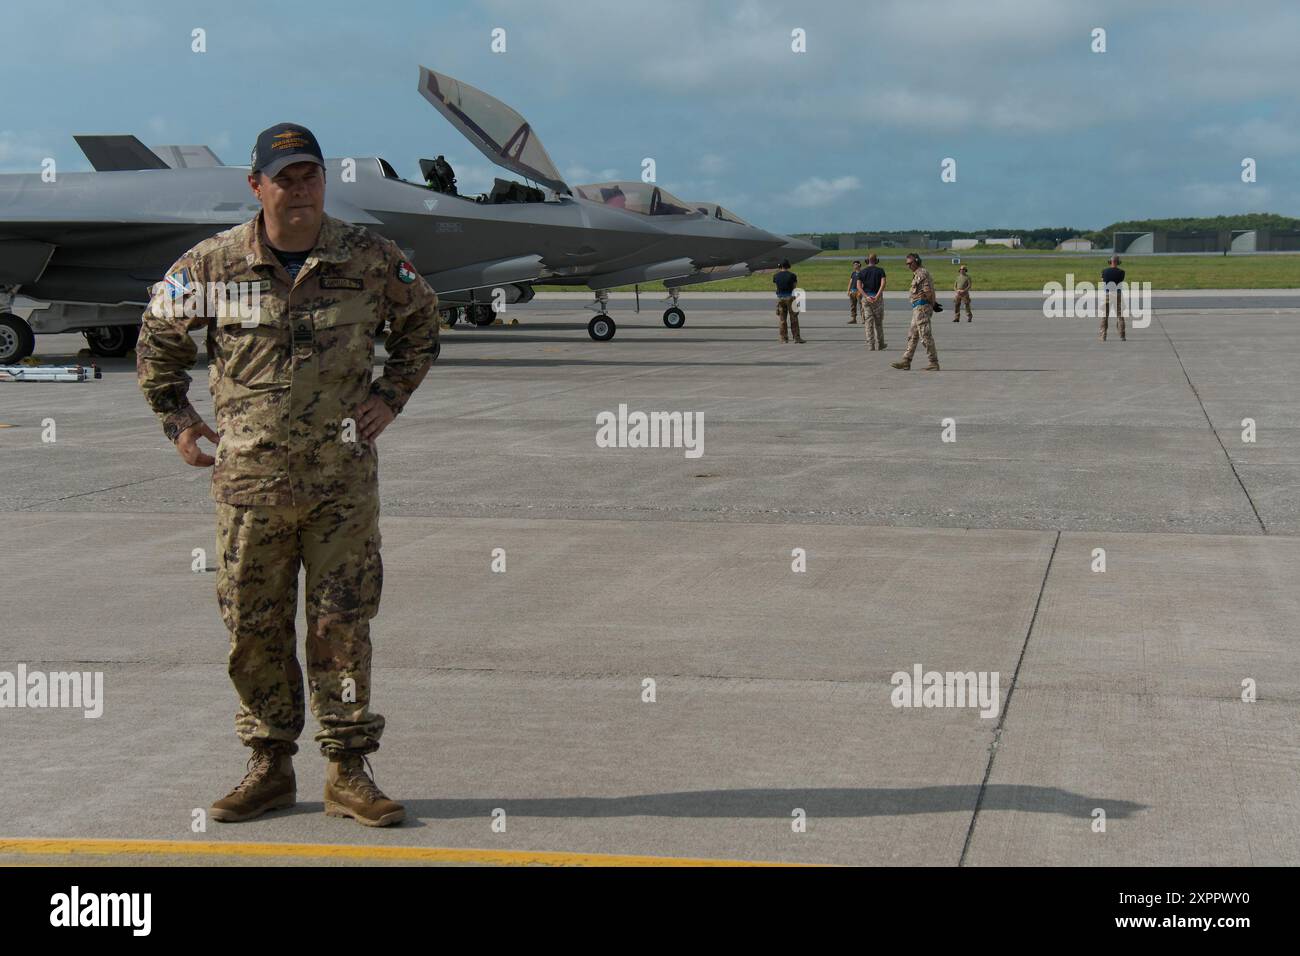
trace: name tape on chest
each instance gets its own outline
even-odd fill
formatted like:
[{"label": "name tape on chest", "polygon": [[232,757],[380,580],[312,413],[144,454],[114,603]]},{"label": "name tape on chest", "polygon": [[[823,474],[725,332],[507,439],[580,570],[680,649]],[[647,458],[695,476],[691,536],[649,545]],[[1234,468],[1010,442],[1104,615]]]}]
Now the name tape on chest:
[{"label": "name tape on chest", "polygon": [[335,289],[358,290],[363,289],[363,281],[359,278],[353,277],[331,276],[324,276],[319,279],[319,284],[322,289]]}]

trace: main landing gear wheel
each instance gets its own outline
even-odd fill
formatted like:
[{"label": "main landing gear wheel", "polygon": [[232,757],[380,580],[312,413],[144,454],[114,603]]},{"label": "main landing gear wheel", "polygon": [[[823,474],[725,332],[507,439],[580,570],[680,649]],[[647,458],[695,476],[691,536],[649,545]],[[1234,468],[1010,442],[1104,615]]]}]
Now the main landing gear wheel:
[{"label": "main landing gear wheel", "polygon": [[671,329],[678,329],[683,327],[685,322],[685,314],[681,309],[674,306],[666,310],[663,314],[663,321],[666,326]]},{"label": "main landing gear wheel", "polygon": [[453,327],[457,324],[461,317],[461,310],[458,308],[452,308],[446,312],[445,319],[448,327]]},{"label": "main landing gear wheel", "polygon": [[11,313],[0,313],[0,364],[16,364],[33,353],[35,341],[34,334],[29,325],[19,317]]},{"label": "main landing gear wheel", "polygon": [[133,326],[114,325],[83,329],[82,331],[93,354],[103,357],[123,357],[136,345],[139,333],[139,327]]},{"label": "main landing gear wheel", "polygon": [[496,317],[490,306],[476,303],[468,307],[468,316],[473,325],[479,327],[483,327],[491,325]]},{"label": "main landing gear wheel", "polygon": [[609,341],[614,337],[616,330],[616,325],[613,319],[603,313],[592,318],[588,326],[588,331],[591,338],[596,341]]}]

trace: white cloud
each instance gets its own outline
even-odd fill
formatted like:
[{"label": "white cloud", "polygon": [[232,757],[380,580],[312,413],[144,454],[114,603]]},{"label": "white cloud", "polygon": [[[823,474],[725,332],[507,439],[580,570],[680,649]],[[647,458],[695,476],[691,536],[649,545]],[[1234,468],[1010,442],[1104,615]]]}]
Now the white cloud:
[{"label": "white cloud", "polygon": [[48,146],[42,146],[32,136],[20,134],[9,130],[0,131],[0,171],[20,173],[39,172],[43,159],[55,156]]},{"label": "white cloud", "polygon": [[727,167],[727,162],[724,157],[713,153],[707,153],[700,157],[699,166],[700,171],[707,176],[715,176],[723,172]]},{"label": "white cloud", "polygon": [[844,176],[829,180],[818,177],[811,177],[798,184],[786,200],[791,205],[806,208],[825,206],[843,198],[847,194],[857,190],[862,186],[859,180],[856,176]]}]

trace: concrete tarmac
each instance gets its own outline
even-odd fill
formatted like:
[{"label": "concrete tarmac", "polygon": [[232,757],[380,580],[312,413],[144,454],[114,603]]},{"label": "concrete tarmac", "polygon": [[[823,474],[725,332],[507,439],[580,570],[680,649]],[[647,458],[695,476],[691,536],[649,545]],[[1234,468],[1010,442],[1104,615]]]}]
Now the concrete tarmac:
[{"label": "concrete tarmac", "polygon": [[[891,302],[885,353],[869,353],[839,300],[812,298],[802,345],[778,343],[769,301],[685,296],[686,328],[666,330],[655,294],[638,317],[616,298],[617,338],[592,343],[580,299],[540,299],[506,313],[522,324],[444,331],[442,356],[404,413],[379,440],[386,590],[375,622],[375,707],[389,723],[374,765],[380,785],[409,808],[404,827],[375,831],[322,814],[323,765],[306,731],[297,763],[300,805],[243,825],[193,822],[244,773],[212,574],[192,571],[196,547],[215,563],[207,473],[183,465],[139,395],[131,359],[102,360],[104,379],[81,384],[0,384],[0,579],[4,610],[0,670],[103,672],[103,716],[68,708],[0,708],[0,862],[235,864],[560,863],[728,860],[873,865],[1300,864],[1300,424],[1297,420],[1300,300],[1159,307],[1149,327],[1099,343],[1095,319],[1047,319],[1030,309],[977,304],[974,323],[934,323],[943,372],[896,371],[908,314]],[[597,413],[629,410],[701,412],[704,449],[596,447]],[[997,680],[992,706],[921,695],[898,707],[898,677],[917,669]],[[38,336],[41,361],[71,361],[82,339]],[[201,339],[191,398],[211,422]],[[493,549],[504,549],[505,573],[492,571]]]}]

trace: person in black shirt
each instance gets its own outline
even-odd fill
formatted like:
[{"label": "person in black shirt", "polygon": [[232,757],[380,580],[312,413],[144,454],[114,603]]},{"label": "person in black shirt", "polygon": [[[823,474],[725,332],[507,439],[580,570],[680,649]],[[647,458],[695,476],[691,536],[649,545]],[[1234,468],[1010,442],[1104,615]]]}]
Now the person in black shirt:
[{"label": "person in black shirt", "polygon": [[885,270],[879,267],[877,255],[873,253],[868,256],[867,267],[858,273],[858,283],[867,343],[870,350],[884,350],[886,346],[883,336],[883,318],[884,294],[887,282]]},{"label": "person in black shirt", "polygon": [[1125,271],[1119,267],[1121,260],[1114,254],[1109,260],[1109,267],[1101,272],[1101,291],[1103,298],[1103,307],[1100,325],[1100,341],[1106,341],[1111,295],[1114,295],[1116,315],[1116,325],[1121,341],[1126,341],[1126,330],[1122,307],[1122,285],[1125,279]]},{"label": "person in black shirt", "polygon": [[794,294],[798,280],[797,275],[790,271],[790,262],[784,259],[780,264],[780,270],[772,276],[776,287],[777,301],[776,313],[780,323],[780,339],[783,343],[789,341],[787,334],[787,319],[795,342],[801,344],[805,342],[800,335],[798,316],[794,306]]},{"label": "person in black shirt", "polygon": [[850,302],[850,310],[851,318],[847,324],[856,324],[859,306],[859,301],[860,295],[858,287],[859,270],[861,265],[860,260],[854,260],[853,265],[853,269],[850,274],[848,288],[848,295]]}]

